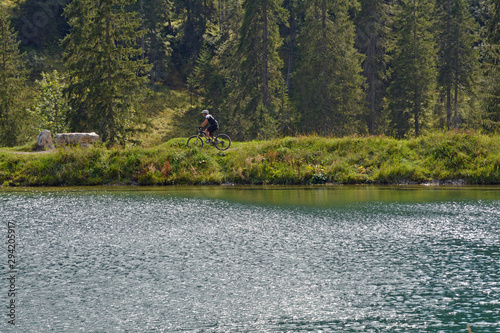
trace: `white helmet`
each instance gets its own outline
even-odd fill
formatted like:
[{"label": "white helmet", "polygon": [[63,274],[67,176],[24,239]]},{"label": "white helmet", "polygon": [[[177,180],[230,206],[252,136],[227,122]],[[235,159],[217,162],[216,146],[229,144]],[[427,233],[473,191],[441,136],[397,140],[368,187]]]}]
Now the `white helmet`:
[{"label": "white helmet", "polygon": [[209,111],[208,110],[204,110],[203,109],[202,114],[209,114]]}]

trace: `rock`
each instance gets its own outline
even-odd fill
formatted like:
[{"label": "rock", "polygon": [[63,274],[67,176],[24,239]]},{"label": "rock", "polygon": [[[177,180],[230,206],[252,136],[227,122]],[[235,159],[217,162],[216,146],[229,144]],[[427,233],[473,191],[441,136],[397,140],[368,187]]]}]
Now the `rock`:
[{"label": "rock", "polygon": [[38,135],[36,145],[36,150],[42,150],[53,149],[55,148],[52,139],[51,132],[48,130],[44,130]]},{"label": "rock", "polygon": [[94,132],[90,133],[65,133],[57,134],[55,138],[56,146],[58,147],[79,145],[85,147],[90,147],[93,143],[98,142],[100,137]]}]

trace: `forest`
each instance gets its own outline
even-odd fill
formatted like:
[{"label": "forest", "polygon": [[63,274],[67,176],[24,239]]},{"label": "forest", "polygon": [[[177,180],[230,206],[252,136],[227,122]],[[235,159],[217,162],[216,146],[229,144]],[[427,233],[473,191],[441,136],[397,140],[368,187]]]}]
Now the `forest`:
[{"label": "forest", "polygon": [[32,141],[41,130],[48,129],[53,133],[69,132],[97,132],[107,144],[138,144],[137,134],[152,131],[151,118],[163,116],[164,105],[172,102],[173,91],[190,101],[172,111],[178,122],[169,126],[184,126],[183,115],[191,119],[193,128],[203,121],[198,113],[206,108],[215,115],[225,132],[236,140],[266,139],[311,134],[330,137],[381,135],[402,139],[451,130],[463,130],[495,135],[500,128],[500,3],[496,0],[0,0],[0,146],[17,146]]}]

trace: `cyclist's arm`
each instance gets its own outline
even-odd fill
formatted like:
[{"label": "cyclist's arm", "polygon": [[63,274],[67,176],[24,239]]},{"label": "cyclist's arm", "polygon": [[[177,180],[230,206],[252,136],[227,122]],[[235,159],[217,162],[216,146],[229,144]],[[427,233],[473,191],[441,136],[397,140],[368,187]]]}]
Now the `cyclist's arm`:
[{"label": "cyclist's arm", "polygon": [[205,127],[207,125],[208,121],[208,119],[207,119],[199,126],[201,127]]}]

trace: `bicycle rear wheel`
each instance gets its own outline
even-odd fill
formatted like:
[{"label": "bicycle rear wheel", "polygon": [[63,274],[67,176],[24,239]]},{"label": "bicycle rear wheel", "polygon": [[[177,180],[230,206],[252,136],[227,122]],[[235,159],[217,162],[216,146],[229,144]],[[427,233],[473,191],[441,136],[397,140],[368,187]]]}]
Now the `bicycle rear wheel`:
[{"label": "bicycle rear wheel", "polygon": [[203,146],[204,142],[203,142],[202,138],[196,135],[190,137],[187,142],[187,147],[192,147],[203,148]]},{"label": "bicycle rear wheel", "polygon": [[215,137],[215,145],[217,149],[222,150],[226,150],[230,147],[231,143],[231,140],[229,136],[225,134],[221,134]]}]

